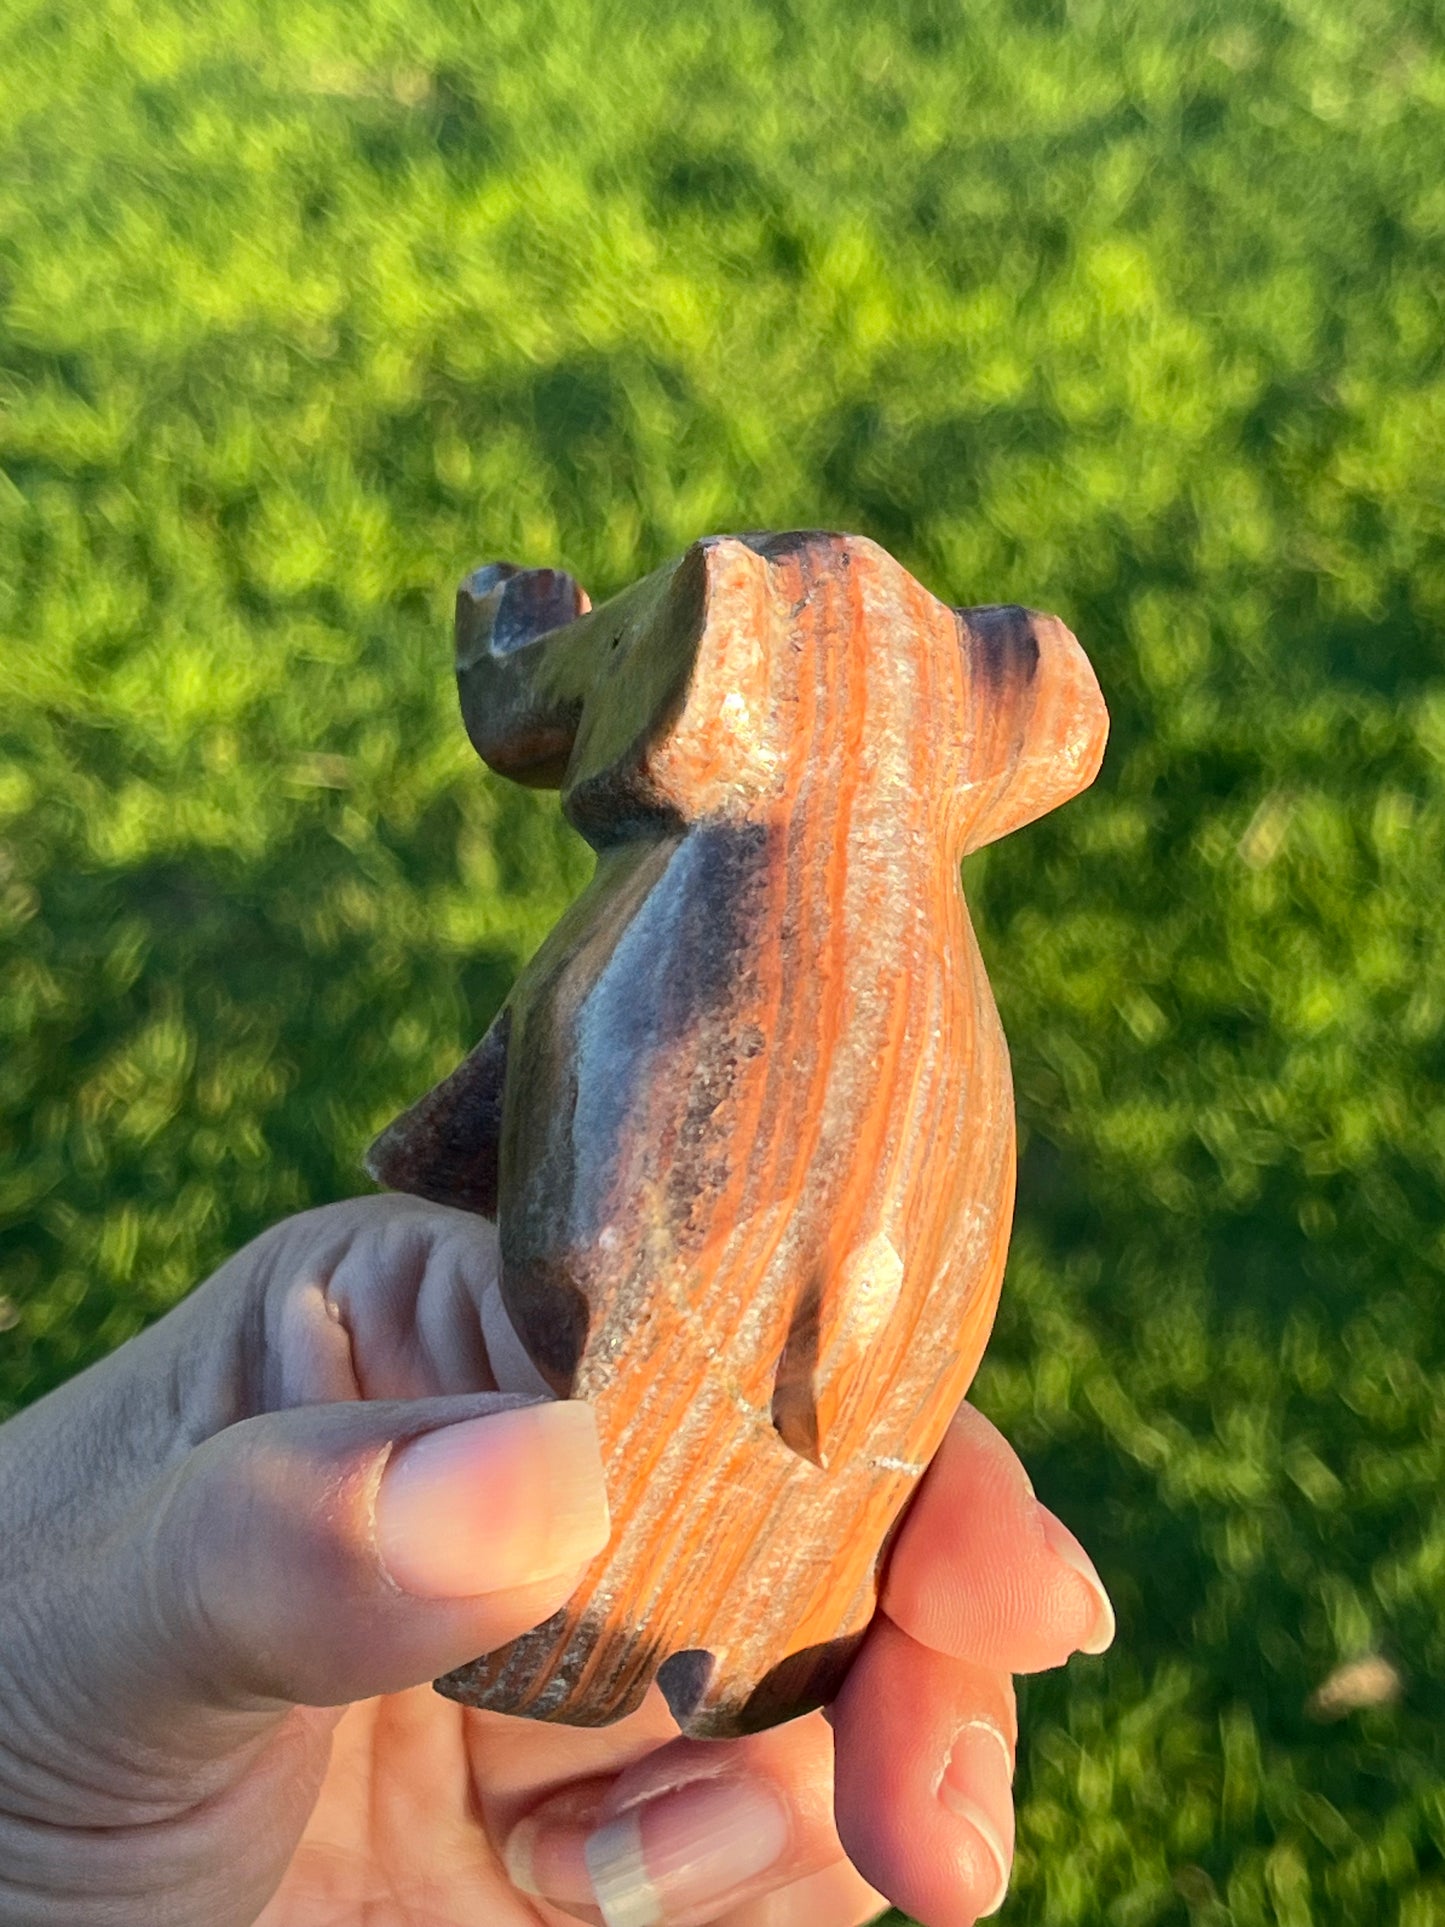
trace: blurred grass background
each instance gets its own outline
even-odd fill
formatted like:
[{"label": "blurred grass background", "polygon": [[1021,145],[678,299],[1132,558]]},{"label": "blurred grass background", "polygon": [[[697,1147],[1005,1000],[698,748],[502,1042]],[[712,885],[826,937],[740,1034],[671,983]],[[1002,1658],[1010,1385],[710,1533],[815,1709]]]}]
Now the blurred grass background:
[{"label": "blurred grass background", "polygon": [[[485,557],[566,565],[603,596],[712,529],[822,525],[868,532],[952,601],[1020,600],[1062,612],[1091,650],[1115,718],[1105,774],[1088,797],[988,854],[969,882],[1014,1052],[1024,1141],[1018,1230],[1000,1324],[977,1394],[1096,1556],[1120,1608],[1117,1650],[1025,1687],[1019,1870],[1005,1919],[1042,1927],[1445,1922],[1445,1328],[1441,1183],[1445,1152],[1445,499],[1445,13],[1411,0],[974,0],[836,1],[539,0],[4,2],[0,12],[0,1412],[33,1396],[139,1327],[271,1219],[359,1189],[362,1144],[474,1040],[587,864],[545,800],[506,791],[474,762],[455,716],[447,629],[455,581]],[[1311,1718],[1309,1699],[1343,1663],[1380,1654],[1404,1682],[1398,1700]]]}]

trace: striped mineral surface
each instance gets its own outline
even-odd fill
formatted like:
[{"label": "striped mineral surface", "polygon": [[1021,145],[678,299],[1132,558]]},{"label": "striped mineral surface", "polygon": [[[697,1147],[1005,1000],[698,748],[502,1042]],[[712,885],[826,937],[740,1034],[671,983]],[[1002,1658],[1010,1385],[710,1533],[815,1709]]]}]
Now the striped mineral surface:
[{"label": "striped mineral surface", "polygon": [[596,1407],[616,1530],[564,1612],[438,1683],[466,1704],[584,1725],[620,1718],[658,1681],[685,1733],[722,1737],[778,1722],[831,1698],[874,1608],[880,1554],[980,1360],[994,1316],[1013,1210],[1014,1120],[1007,1051],[959,883],[960,858],[1064,802],[1092,781],[1104,749],[1107,715],[1085,653],[1058,619],[1011,606],[951,609],[870,540],[807,532],[709,539],[597,610],[564,573],[489,565],[458,592],[457,661],[464,719],[480,754],[506,777],[560,788],[564,812],[597,852],[595,876],[527,965],[490,1033],[456,1072],[381,1135],[369,1163],[380,1182],[499,1218],[506,1313],[547,1383]]}]

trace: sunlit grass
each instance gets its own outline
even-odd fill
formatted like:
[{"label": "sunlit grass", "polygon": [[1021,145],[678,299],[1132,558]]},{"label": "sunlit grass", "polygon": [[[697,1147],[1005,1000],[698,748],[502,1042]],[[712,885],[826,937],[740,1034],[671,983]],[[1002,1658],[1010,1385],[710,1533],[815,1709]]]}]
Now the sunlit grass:
[{"label": "sunlit grass", "polygon": [[[273,4],[11,5],[0,26],[0,1400],[14,1406],[128,1334],[278,1214],[356,1189],[367,1136],[473,1041],[586,863],[546,802],[494,785],[466,750],[448,678],[448,607],[458,577],[487,556],[565,565],[605,595],[711,528],[829,525],[873,534],[942,595],[1057,608],[1090,647],[1116,720],[1106,771],[1088,798],[977,861],[969,877],[1014,1052],[1023,1133],[1020,1220],[1001,1324],[978,1388],[1052,1502],[1092,1546],[1120,1607],[1116,1652],[1025,1688],[1019,1876],[1005,1918],[1044,1927],[1445,1923],[1445,1318],[1442,1314],[1445,1019],[1445,502],[1445,50],[1428,6],[1004,4],[727,4]],[[1339,1668],[1381,1654],[1398,1694],[1352,1701]]]}]

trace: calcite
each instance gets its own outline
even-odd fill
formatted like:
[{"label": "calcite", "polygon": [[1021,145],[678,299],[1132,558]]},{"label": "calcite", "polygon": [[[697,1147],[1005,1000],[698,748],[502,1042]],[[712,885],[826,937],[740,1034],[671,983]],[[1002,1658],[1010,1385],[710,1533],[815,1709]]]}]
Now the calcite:
[{"label": "calcite", "polygon": [[505,1311],[534,1366],[554,1392],[594,1403],[616,1530],[565,1609],[535,1631],[437,1683],[469,1705],[582,1725],[618,1719],[657,1681],[685,1733],[724,1737],[784,1720],[833,1696],[874,1610],[880,1557],[975,1370],[993,1321],[1011,1223],[1016,1145],[1007,1050],[960,886],[960,859],[1065,801],[1092,781],[1104,749],[1107,715],[1086,655],[1060,620],[1013,606],[949,608],[866,538],[803,532],[711,538],[597,609],[563,572],[489,565],[461,585],[456,616],[457,670],[466,729],[488,765],[517,782],[559,787],[564,814],[596,851],[596,874],[523,971],[493,1027],[464,1063],[377,1139],[368,1166],[381,1183],[498,1218]]}]

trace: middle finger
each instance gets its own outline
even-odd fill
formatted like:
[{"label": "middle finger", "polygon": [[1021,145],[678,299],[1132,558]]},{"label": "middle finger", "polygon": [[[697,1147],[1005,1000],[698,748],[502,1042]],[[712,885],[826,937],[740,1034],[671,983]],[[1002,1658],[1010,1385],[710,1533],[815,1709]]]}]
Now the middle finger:
[{"label": "middle finger", "polygon": [[817,1714],[729,1743],[676,1740],[617,1775],[601,1798],[580,1808],[570,1791],[542,1804],[514,1826],[503,1848],[508,1871],[517,1886],[588,1919],[626,1927],[700,1927],[775,1890],[831,1867],[844,1858],[833,1817],[833,1742],[827,1724]]}]

